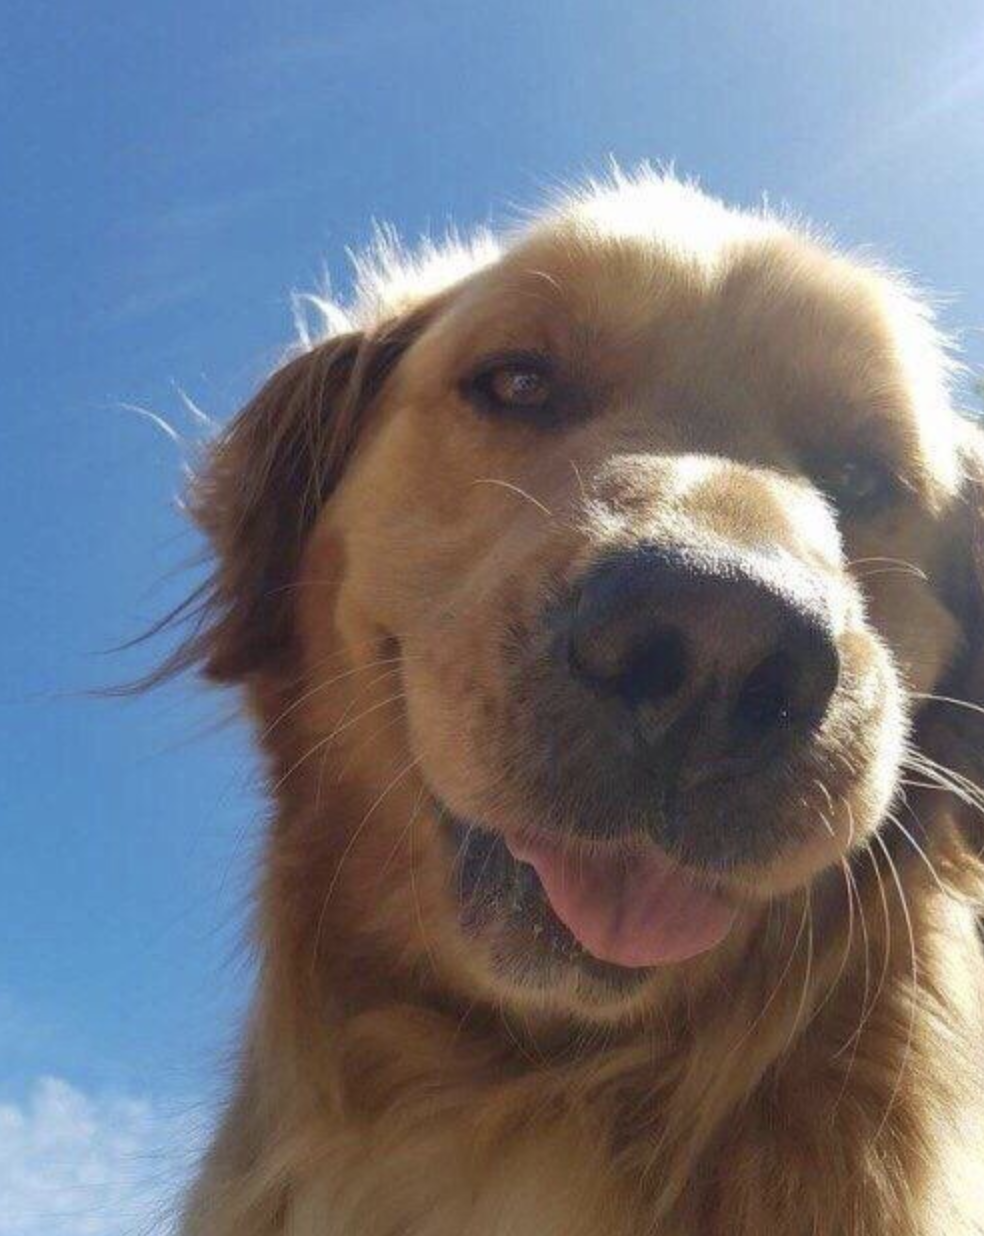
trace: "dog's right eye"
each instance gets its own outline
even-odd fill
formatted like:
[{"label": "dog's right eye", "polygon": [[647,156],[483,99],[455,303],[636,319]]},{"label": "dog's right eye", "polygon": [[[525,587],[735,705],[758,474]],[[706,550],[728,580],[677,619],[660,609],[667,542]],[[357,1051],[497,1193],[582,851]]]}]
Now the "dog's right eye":
[{"label": "dog's right eye", "polygon": [[549,365],[545,357],[535,353],[522,353],[487,361],[461,383],[461,393],[473,406],[486,413],[497,413],[538,419],[550,414],[554,387]]},{"label": "dog's right eye", "polygon": [[502,405],[512,408],[539,408],[545,404],[549,396],[549,384],[544,375],[534,370],[509,366],[495,370],[487,377],[487,386],[489,395]]},{"label": "dog's right eye", "polygon": [[872,515],[890,504],[898,489],[886,468],[872,458],[861,455],[843,455],[826,460],[816,468],[815,475],[818,484],[843,514],[860,518]]}]

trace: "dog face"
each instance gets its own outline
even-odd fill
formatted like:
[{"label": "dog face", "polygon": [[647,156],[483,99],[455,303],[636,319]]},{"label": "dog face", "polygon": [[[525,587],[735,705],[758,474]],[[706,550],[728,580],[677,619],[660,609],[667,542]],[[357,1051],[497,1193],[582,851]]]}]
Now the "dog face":
[{"label": "dog face", "polygon": [[921,308],[895,281],[846,260],[775,222],[735,214],[673,182],[640,180],[569,201],[514,244],[370,327],[320,345],[277,375],[214,451],[197,507],[221,554],[207,652],[216,677],[250,677],[274,755],[277,785],[299,822],[290,839],[295,864],[311,860],[305,935],[331,937],[369,968],[428,968],[459,993],[607,1019],[646,1007],[668,983],[708,981],[756,939],[766,905],[820,881],[887,824],[911,744],[955,741],[923,701],[973,664],[967,624],[976,607],[964,473],[976,445],[949,405],[944,354]]}]

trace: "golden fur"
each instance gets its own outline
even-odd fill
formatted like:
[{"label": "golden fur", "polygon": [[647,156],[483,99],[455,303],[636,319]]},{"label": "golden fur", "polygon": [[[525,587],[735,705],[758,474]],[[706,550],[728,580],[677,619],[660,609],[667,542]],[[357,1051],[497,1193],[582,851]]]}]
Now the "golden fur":
[{"label": "golden fur", "polygon": [[[952,410],[947,353],[923,303],[898,279],[773,216],[732,211],[678,181],[645,172],[571,194],[517,236],[402,255],[386,242],[360,264],[356,303],[278,372],[208,451],[193,492],[194,511],[216,549],[215,574],[197,598],[197,629],[172,662],[244,687],[264,748],[274,813],[258,892],[259,979],[236,1088],[183,1215],[184,1236],[964,1236],[984,1232],[984,968],[975,920],[982,892],[977,811],[984,683],[977,432]],[[772,821],[792,840],[719,876],[740,909],[736,927],[717,949],[614,990],[575,969],[537,985],[499,963],[516,941],[498,928],[477,939],[459,930],[433,794],[494,830],[537,826],[556,806],[544,792],[531,709],[553,707],[536,662],[537,616],[605,552],[640,540],[762,548],[821,582],[834,616],[843,672],[827,721],[783,795],[750,780],[735,812]],[[462,380],[480,359],[518,349],[549,354],[570,396],[559,425],[480,414],[462,397]],[[858,518],[833,510],[810,467],[830,457],[875,456],[896,485],[889,507]]]}]

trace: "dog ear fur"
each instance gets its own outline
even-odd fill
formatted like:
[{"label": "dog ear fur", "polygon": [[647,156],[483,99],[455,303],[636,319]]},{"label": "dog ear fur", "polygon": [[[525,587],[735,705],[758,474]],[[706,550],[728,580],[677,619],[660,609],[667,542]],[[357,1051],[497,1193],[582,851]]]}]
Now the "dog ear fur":
[{"label": "dog ear fur", "polygon": [[271,666],[290,647],[292,602],[289,591],[306,538],[318,513],[338,483],[351,456],[370,407],[396,363],[430,317],[427,305],[366,332],[355,331],[331,337],[285,363],[210,445],[192,481],[188,506],[195,521],[210,541],[216,559],[212,574],[177,615],[193,622],[193,631],[163,669],[162,676],[197,666],[213,681],[236,682]]},{"label": "dog ear fur", "polygon": [[967,422],[961,444],[964,476],[962,490],[953,518],[953,536],[956,555],[947,601],[961,621],[963,643],[948,674],[917,718],[916,739],[918,748],[938,765],[942,776],[949,780],[955,792],[944,799],[934,793],[935,805],[924,802],[920,814],[933,813],[942,807],[953,817],[976,854],[984,858],[984,431]]}]

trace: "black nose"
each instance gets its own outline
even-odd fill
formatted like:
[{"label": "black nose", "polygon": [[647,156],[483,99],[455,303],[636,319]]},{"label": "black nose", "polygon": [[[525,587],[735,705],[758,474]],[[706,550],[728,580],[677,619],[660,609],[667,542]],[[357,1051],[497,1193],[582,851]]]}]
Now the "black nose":
[{"label": "black nose", "polygon": [[681,775],[693,781],[759,767],[814,731],[822,721],[839,678],[840,666],[828,604],[819,582],[804,568],[767,557],[738,552],[706,553],[644,545],[606,557],[583,581],[571,619],[567,647],[568,663],[575,678],[625,705],[637,736],[650,751],[674,752],[687,765]]}]

